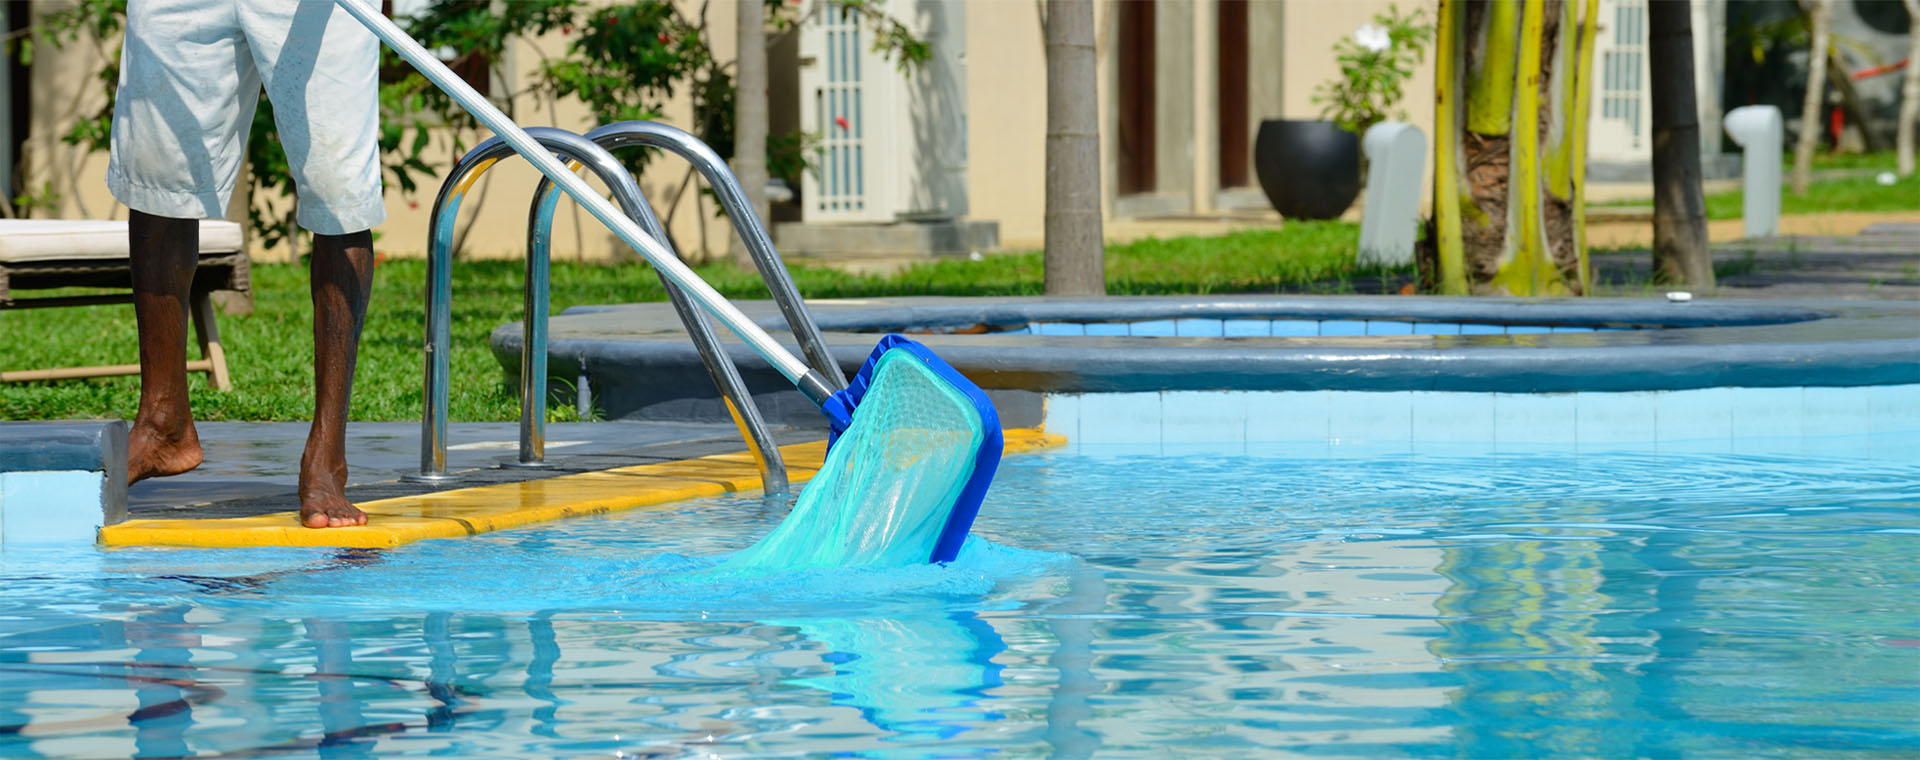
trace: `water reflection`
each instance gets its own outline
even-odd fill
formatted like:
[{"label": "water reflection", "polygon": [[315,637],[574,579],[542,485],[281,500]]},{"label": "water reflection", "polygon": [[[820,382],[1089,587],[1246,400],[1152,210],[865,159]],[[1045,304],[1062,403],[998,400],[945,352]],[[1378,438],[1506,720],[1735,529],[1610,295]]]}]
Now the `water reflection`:
[{"label": "water reflection", "polygon": [[999,544],[1032,549],[943,573],[878,577],[816,574],[739,589],[668,580],[699,563],[661,554],[690,544],[710,554],[778,518],[753,503],[597,521],[378,553],[90,552],[83,557],[0,554],[0,757],[153,756],[240,754],[695,757],[827,753],[880,757],[1344,754],[1358,756],[1912,754],[1920,661],[1914,588],[1920,468],[1824,462],[1811,477],[1794,460],[1717,458],[1680,473],[1669,458],[1616,456],[1601,461],[1513,456],[1434,461],[1201,459],[1158,470],[1154,459],[1011,461],[1010,481],[1047,469],[1029,488],[1008,490],[981,529]]}]

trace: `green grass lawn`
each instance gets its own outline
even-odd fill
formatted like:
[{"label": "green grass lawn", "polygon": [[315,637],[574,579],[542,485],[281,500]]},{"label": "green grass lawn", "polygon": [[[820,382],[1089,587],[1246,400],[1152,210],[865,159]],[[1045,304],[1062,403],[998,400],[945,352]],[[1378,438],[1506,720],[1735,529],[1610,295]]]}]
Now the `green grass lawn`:
[{"label": "green grass lawn", "polygon": [[[1881,185],[1874,174],[1894,169],[1895,157],[1889,152],[1868,154],[1820,154],[1813,163],[1816,170],[1841,169],[1862,171],[1862,175],[1830,178],[1812,181],[1806,193],[1796,193],[1791,188],[1792,156],[1787,156],[1782,179],[1787,185],[1782,191],[1781,210],[1782,214],[1812,214],[1852,211],[1880,212],[1920,210],[1920,173],[1898,181],[1891,185]],[[1742,218],[1743,191],[1735,190],[1705,196],[1707,217],[1712,220]],[[1649,201],[1634,200],[1590,204],[1594,206],[1652,208]]]},{"label": "green grass lawn", "polygon": [[[1794,193],[1790,185],[1781,193],[1781,214],[1813,214],[1852,211],[1907,211],[1920,210],[1920,172],[1889,185],[1881,185],[1874,176],[1850,177],[1824,180],[1810,183],[1807,193]],[[1743,192],[1735,191],[1708,195],[1705,199],[1708,219],[1737,219],[1742,217]],[[1782,178],[1790,184],[1790,178]]]},{"label": "green grass lawn", "polygon": [[[1281,230],[1247,230],[1222,237],[1149,240],[1107,248],[1108,289],[1115,294],[1269,292],[1285,288],[1351,292],[1353,279],[1382,274],[1355,268],[1358,226],[1339,222],[1296,222]],[[311,416],[311,310],[304,267],[260,264],[253,269],[255,312],[246,316],[221,316],[220,328],[237,390],[224,393],[208,390],[204,374],[192,376],[194,415],[202,420],[305,420]],[[394,258],[379,266],[356,376],[352,414],[358,420],[403,420],[419,418],[422,354],[424,261]],[[516,261],[472,261],[455,266],[451,417],[463,421],[518,419],[518,403],[485,341],[490,330],[521,317],[523,265]],[[134,362],[138,354],[132,306],[0,311],[0,367],[16,369]],[[1040,295],[1043,261],[1038,252],[989,257],[983,261],[949,260],[921,264],[890,276],[859,276],[816,267],[794,267],[793,277],[804,296],[815,298],[927,295]],[[132,417],[139,397],[136,377],[0,385],[0,420]],[[575,305],[664,300],[657,278],[643,264],[599,265],[553,262],[551,299],[554,313]],[[725,264],[711,264],[696,271],[730,298],[766,298],[757,274]],[[552,420],[571,419],[572,408],[555,404],[548,409]]]}]

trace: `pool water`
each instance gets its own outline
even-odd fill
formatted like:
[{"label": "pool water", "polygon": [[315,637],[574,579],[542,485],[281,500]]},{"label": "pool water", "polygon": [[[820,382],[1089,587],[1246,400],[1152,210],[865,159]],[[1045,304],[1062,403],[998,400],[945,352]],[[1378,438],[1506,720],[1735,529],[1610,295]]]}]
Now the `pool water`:
[{"label": "pool water", "polygon": [[740,497],[377,551],[14,549],[0,553],[0,757],[256,755],[527,757],[887,757],[1610,756],[1787,757],[1912,755],[1920,740],[1920,455],[1888,461],[1845,456],[1857,440],[1788,456],[1665,453],[1656,451],[1405,454],[1357,458],[1262,453],[1137,456],[1090,447],[1008,459],[955,566],[740,579],[715,573],[713,555],[745,546],[777,522],[780,510]]}]

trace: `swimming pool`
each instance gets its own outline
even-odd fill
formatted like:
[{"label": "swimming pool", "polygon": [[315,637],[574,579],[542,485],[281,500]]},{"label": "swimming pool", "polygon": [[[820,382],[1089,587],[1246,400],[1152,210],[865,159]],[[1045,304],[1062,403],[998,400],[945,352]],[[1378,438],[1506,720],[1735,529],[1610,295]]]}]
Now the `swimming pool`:
[{"label": "swimming pool", "polygon": [[675,510],[596,517],[386,551],[5,549],[0,573],[0,757],[307,753],[347,756],[771,757],[826,753],[880,757],[1574,756],[1798,757],[1920,751],[1920,433],[1889,436],[1807,436],[1743,453],[1628,444],[1602,450],[1426,447],[1354,458],[1294,444],[1137,449],[1094,445],[1007,459],[962,560],[952,568],[726,581],[701,575],[710,555],[746,545],[780,517],[754,498],[718,499]]}]

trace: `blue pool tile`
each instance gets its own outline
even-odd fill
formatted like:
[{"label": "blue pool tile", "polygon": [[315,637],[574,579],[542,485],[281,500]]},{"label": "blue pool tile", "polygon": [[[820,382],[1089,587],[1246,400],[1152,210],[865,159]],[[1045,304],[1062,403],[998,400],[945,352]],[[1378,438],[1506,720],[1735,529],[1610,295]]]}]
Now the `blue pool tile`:
[{"label": "blue pool tile", "polygon": [[1324,445],[1328,439],[1328,390],[1309,391],[1265,391],[1249,392],[1246,401],[1246,438],[1249,443],[1299,442],[1312,442]]},{"label": "blue pool tile", "polygon": [[1474,441],[1444,441],[1416,440],[1412,442],[1412,453],[1417,457],[1452,458],[1490,456],[1497,453],[1497,447],[1490,438],[1486,440]]},{"label": "blue pool tile", "polygon": [[1367,391],[1330,391],[1328,399],[1329,439],[1331,443],[1409,441],[1412,433],[1412,393],[1408,391],[1373,392]]},{"label": "blue pool tile", "polygon": [[1359,460],[1371,460],[1357,463],[1353,466],[1366,467],[1367,473],[1383,482],[1399,482],[1405,477],[1396,475],[1396,471],[1403,470],[1411,463],[1406,456],[1414,452],[1414,444],[1406,440],[1363,440],[1347,438],[1343,439],[1330,439],[1327,450],[1329,457]]},{"label": "blue pool tile", "polygon": [[1659,440],[1655,445],[1656,451],[1661,454],[1690,455],[1737,453],[1731,437],[1724,438],[1692,439],[1669,440],[1665,439]]},{"label": "blue pool tile", "polygon": [[1734,429],[1733,388],[1720,387],[1663,392],[1657,394],[1656,407],[1657,438],[1662,442],[1689,440],[1718,441],[1730,446]]},{"label": "blue pool tile", "polygon": [[1476,323],[1462,323],[1458,334],[1467,335],[1494,334],[1504,334],[1507,328],[1503,325]]},{"label": "blue pool tile", "polygon": [[1492,442],[1494,438],[1494,400],[1492,394],[1479,393],[1416,391],[1411,394],[1412,439],[1417,443],[1434,442]]},{"label": "blue pool tile", "polygon": [[1289,459],[1322,459],[1328,456],[1330,447],[1325,439],[1309,441],[1266,441],[1262,442],[1250,441],[1245,445],[1246,455],[1251,457]]},{"label": "blue pool tile", "polygon": [[1230,319],[1222,321],[1222,333],[1224,337],[1262,337],[1269,336],[1271,332],[1271,321],[1258,319]]},{"label": "blue pool tile", "polygon": [[1594,332],[1595,328],[1587,326],[1551,326],[1550,331],[1554,333],[1567,333]]},{"label": "blue pool tile", "polygon": [[1036,334],[1056,336],[1085,336],[1085,325],[1079,323],[1061,322],[1043,322],[1032,325]]},{"label": "blue pool tile", "polygon": [[1876,451],[1875,436],[1860,434],[1831,435],[1806,436],[1802,438],[1803,456],[1810,453],[1817,457],[1856,460],[1872,460],[1881,457]]},{"label": "blue pool tile", "polygon": [[1802,436],[1862,435],[1871,432],[1871,390],[1863,387],[1808,387],[1803,389],[1802,404]]},{"label": "blue pool tile", "polygon": [[1012,334],[1019,335],[1032,334],[1031,325],[1020,325],[1018,327],[1001,331],[1001,334]]},{"label": "blue pool tile", "polygon": [[1269,324],[1270,335],[1277,337],[1312,337],[1320,335],[1320,322],[1312,320],[1274,320]]},{"label": "blue pool tile", "polygon": [[1044,397],[1044,432],[1066,436],[1069,443],[1078,443],[1080,436],[1079,429],[1081,402],[1081,396],[1077,394],[1049,394]]},{"label": "blue pool tile", "polygon": [[1540,334],[1549,333],[1553,330],[1549,326],[1539,325],[1508,325],[1504,331],[1508,334]]},{"label": "blue pool tile", "polygon": [[1319,336],[1362,336],[1366,334],[1366,322],[1355,320],[1328,320],[1319,322]]},{"label": "blue pool tile", "polygon": [[1743,452],[1764,443],[1764,439],[1782,437],[1796,439],[1802,435],[1803,401],[1804,388],[1798,387],[1749,388],[1730,388],[1732,431],[1736,449]]},{"label": "blue pool tile", "polygon": [[1163,455],[1162,445],[1157,441],[1146,443],[1089,443],[1074,447],[1074,451],[1077,456],[1100,460],[1136,460],[1157,459]]},{"label": "blue pool tile", "polygon": [[48,543],[90,545],[97,541],[97,532],[104,521],[104,508],[101,502],[105,477],[100,471],[17,471],[0,473],[0,544],[39,544]]},{"label": "blue pool tile", "polygon": [[1174,337],[1176,333],[1175,320],[1150,320],[1131,323],[1130,328],[1130,335],[1138,337]]},{"label": "blue pool tile", "polygon": [[1414,334],[1413,323],[1404,321],[1382,320],[1369,320],[1367,324],[1367,335],[1409,335]]},{"label": "blue pool tile", "polygon": [[1920,465],[1920,448],[1913,446],[1913,438],[1910,430],[1897,433],[1879,433],[1869,436],[1869,459],[1880,462],[1889,462],[1907,465]]},{"label": "blue pool tile", "polygon": [[1455,323],[1433,322],[1415,322],[1413,326],[1413,334],[1420,335],[1455,335],[1461,333],[1462,325]]},{"label": "blue pool tile", "polygon": [[1653,392],[1584,392],[1576,394],[1575,439],[1582,450],[1622,443],[1651,444],[1656,440],[1656,412],[1657,394]]},{"label": "blue pool tile", "polygon": [[1213,319],[1190,318],[1175,320],[1175,335],[1182,337],[1221,337],[1223,333],[1223,324],[1221,320]]},{"label": "blue pool tile", "polygon": [[1532,444],[1573,444],[1576,440],[1577,403],[1575,393],[1500,393],[1494,397],[1494,440],[1502,451],[1521,450]]},{"label": "blue pool tile", "polygon": [[1123,322],[1100,322],[1084,324],[1086,336],[1126,336],[1130,334],[1129,325]]},{"label": "blue pool tile", "polygon": [[1920,430],[1920,385],[1884,385],[1870,387],[1869,398],[1872,432],[1876,434]]},{"label": "blue pool tile", "polygon": [[1162,395],[1158,392],[1106,393],[1083,394],[1081,398],[1080,419],[1081,443],[1086,444],[1158,444],[1161,437],[1160,403]]},{"label": "blue pool tile", "polygon": [[1162,443],[1160,456],[1167,458],[1232,457],[1241,457],[1247,454],[1246,445],[1243,441],[1223,442],[1202,442],[1184,443],[1168,441]]},{"label": "blue pool tile", "polygon": [[1229,443],[1242,447],[1246,437],[1248,391],[1167,391],[1161,393],[1161,440],[1165,443]]}]

